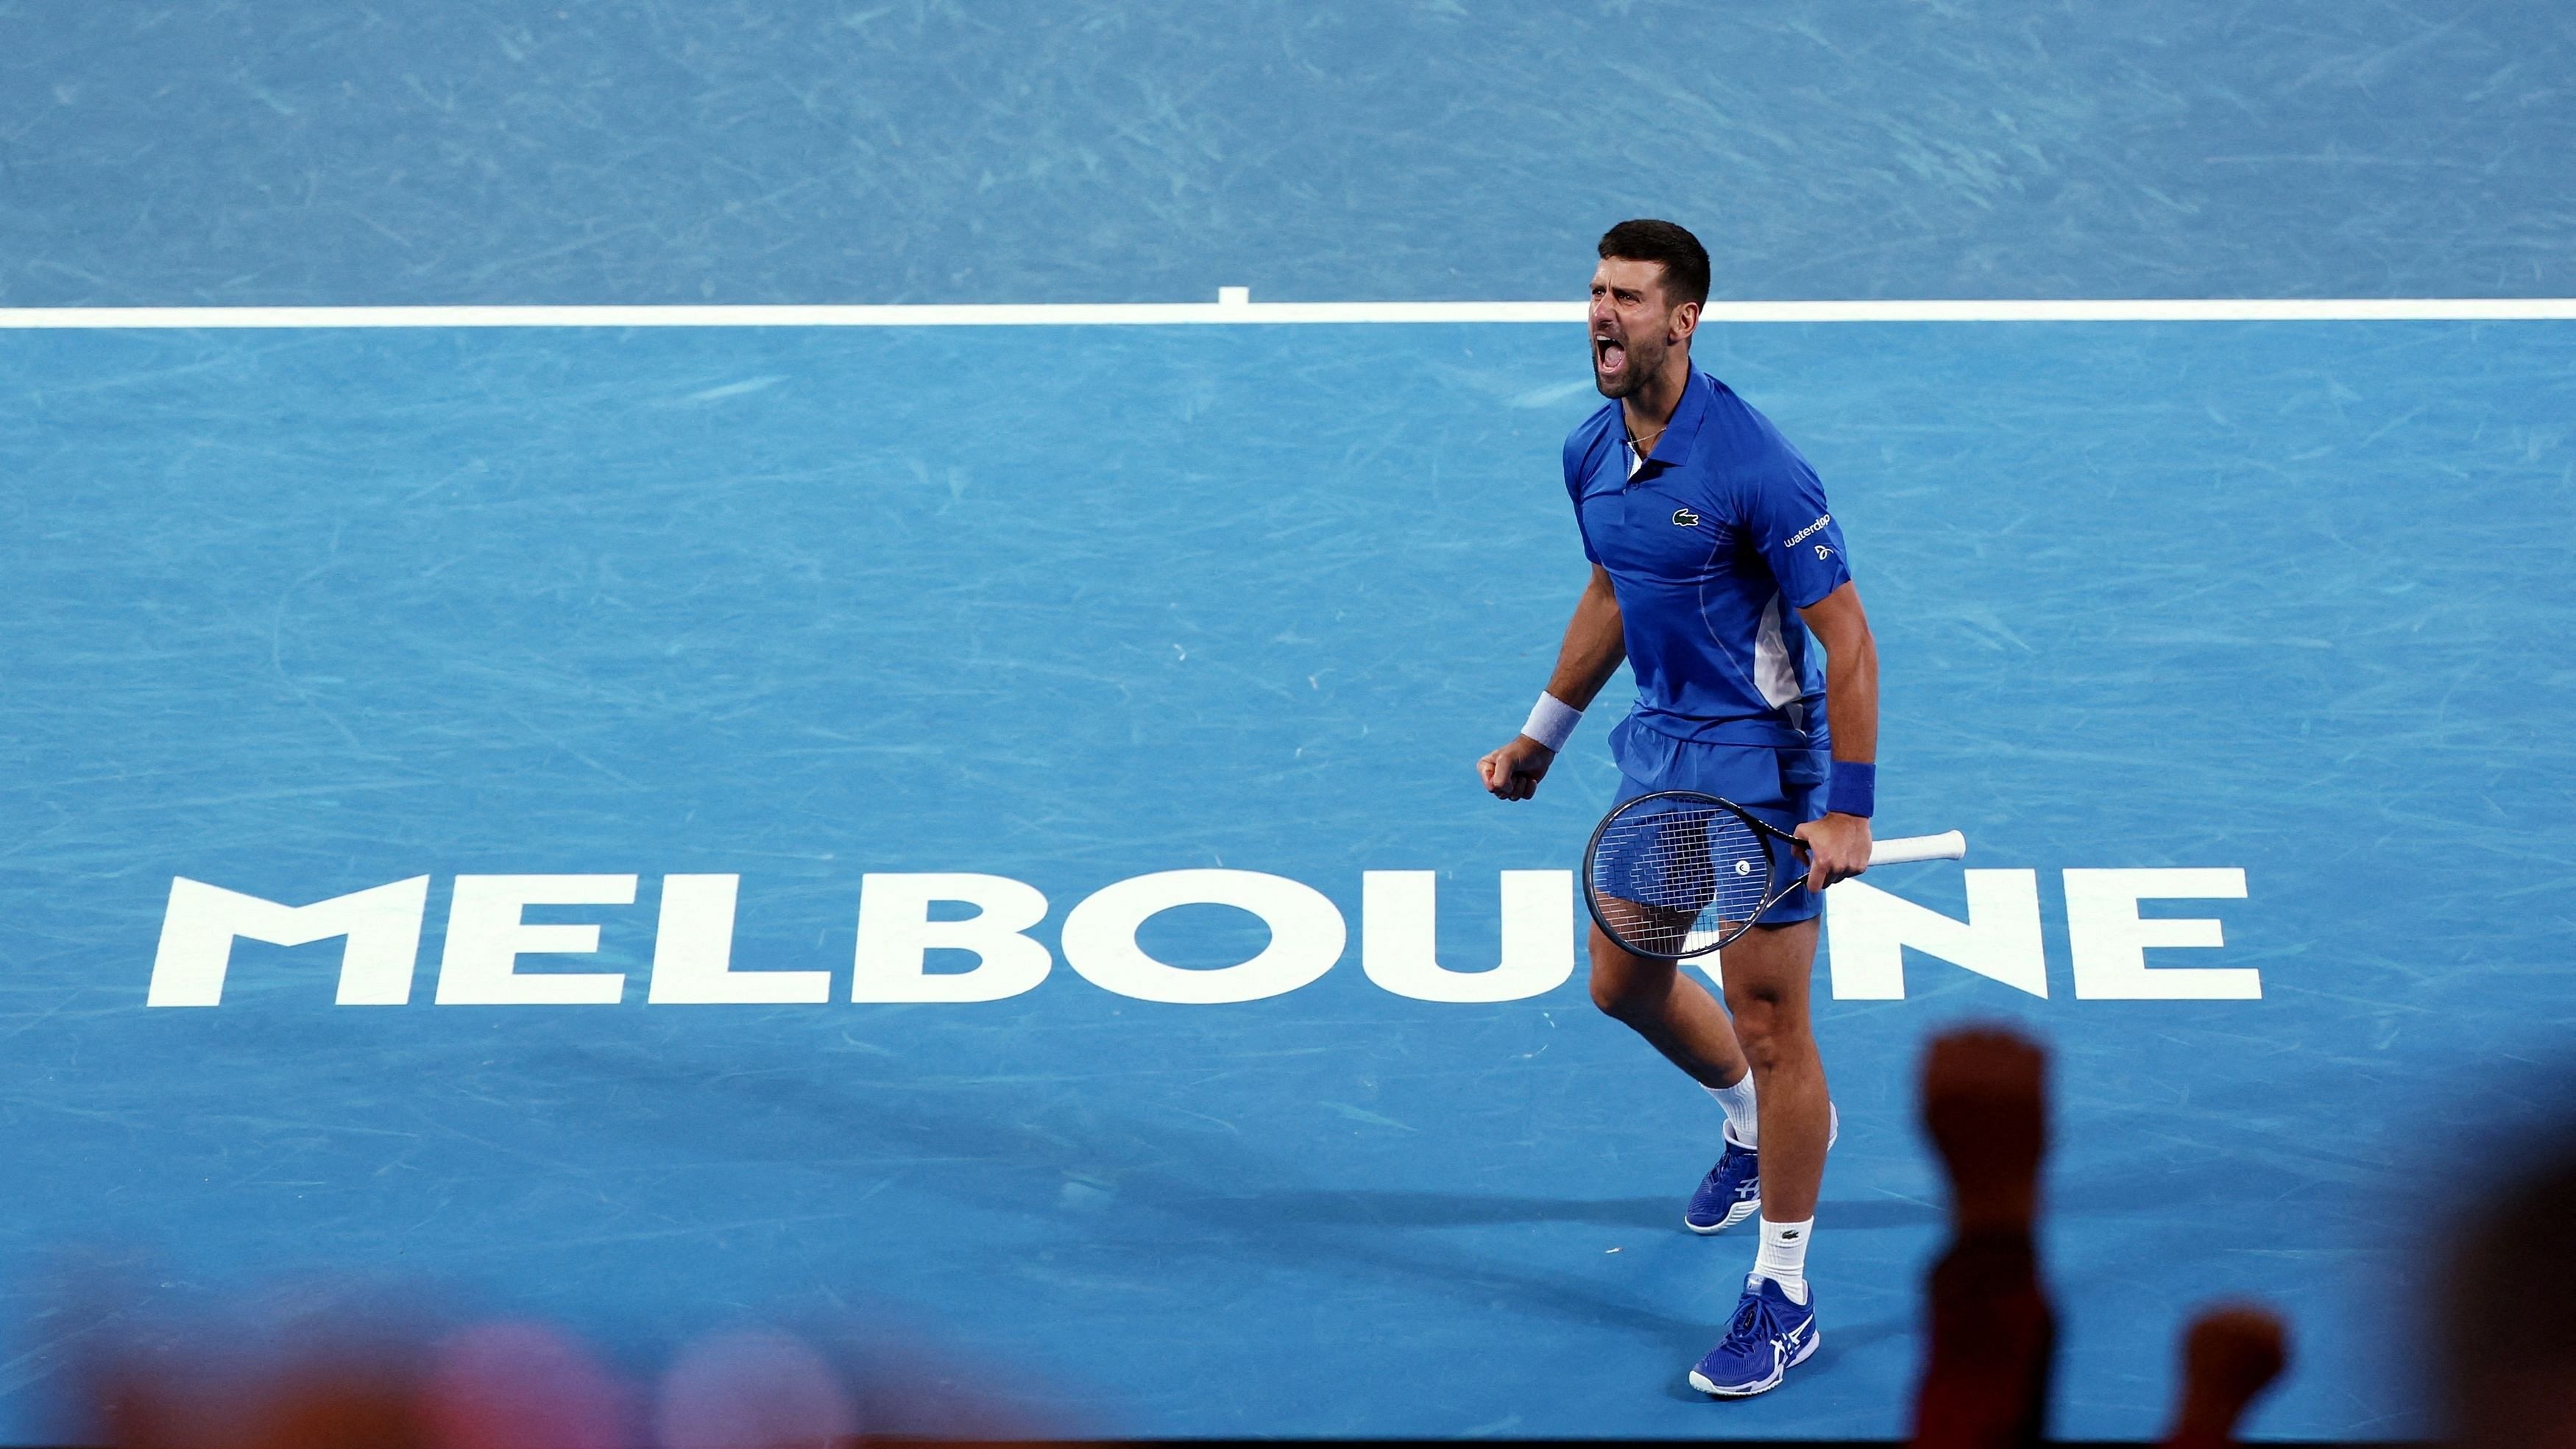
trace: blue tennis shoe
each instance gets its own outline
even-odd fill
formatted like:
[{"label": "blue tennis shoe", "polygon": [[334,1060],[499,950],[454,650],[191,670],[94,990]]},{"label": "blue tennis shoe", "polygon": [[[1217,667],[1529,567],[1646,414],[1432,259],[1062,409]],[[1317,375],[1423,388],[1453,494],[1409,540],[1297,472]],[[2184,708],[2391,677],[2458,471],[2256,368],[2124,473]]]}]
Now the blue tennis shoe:
[{"label": "blue tennis shoe", "polygon": [[1723,1132],[1724,1150],[1716,1164],[1709,1170],[1685,1207],[1684,1224],[1691,1232],[1705,1235],[1719,1232],[1757,1213],[1761,1206],[1758,1155],[1755,1149],[1735,1143],[1730,1126]]},{"label": "blue tennis shoe", "polygon": [[1724,1398],[1750,1397],[1781,1385],[1789,1369],[1809,1358],[1820,1344],[1810,1288],[1810,1304],[1796,1305],[1779,1285],[1768,1278],[1749,1278],[1727,1336],[1689,1372],[1690,1385],[1702,1393]]},{"label": "blue tennis shoe", "polygon": [[[1685,1205],[1684,1224],[1690,1231],[1703,1235],[1719,1233],[1758,1212],[1761,1205],[1757,1149],[1736,1143],[1730,1122],[1722,1128],[1723,1154],[1710,1170]],[[1829,1101],[1829,1127],[1828,1150],[1839,1140],[1839,1114]]]}]

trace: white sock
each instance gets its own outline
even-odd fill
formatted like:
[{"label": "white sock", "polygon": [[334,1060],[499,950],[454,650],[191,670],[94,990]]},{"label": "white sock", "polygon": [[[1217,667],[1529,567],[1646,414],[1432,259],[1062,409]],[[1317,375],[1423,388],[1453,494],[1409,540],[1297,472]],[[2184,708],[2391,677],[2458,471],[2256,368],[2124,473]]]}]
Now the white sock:
[{"label": "white sock", "polygon": [[1753,1075],[1748,1071],[1734,1085],[1726,1087],[1703,1087],[1724,1109],[1731,1140],[1741,1146],[1758,1150],[1758,1118]]},{"label": "white sock", "polygon": [[1766,1216],[1760,1220],[1760,1245],[1752,1277],[1770,1279],[1781,1286],[1794,1303],[1807,1303],[1808,1293],[1803,1267],[1814,1223],[1812,1218],[1800,1222],[1775,1223]]}]

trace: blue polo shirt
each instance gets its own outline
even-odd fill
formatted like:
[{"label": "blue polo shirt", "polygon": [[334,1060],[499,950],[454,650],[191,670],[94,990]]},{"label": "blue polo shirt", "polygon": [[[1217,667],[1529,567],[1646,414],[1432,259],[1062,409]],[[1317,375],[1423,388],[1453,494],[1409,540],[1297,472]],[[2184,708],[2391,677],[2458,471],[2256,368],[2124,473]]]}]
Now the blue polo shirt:
[{"label": "blue polo shirt", "polygon": [[1798,614],[1849,580],[1842,537],[1814,470],[1762,415],[1715,378],[1695,370],[1665,431],[1634,475],[1618,401],[1606,403],[1567,438],[1562,463],[1588,559],[1606,569],[1621,607],[1628,659],[1639,688],[1631,720],[1668,736],[1695,742],[1828,748],[1822,655]]}]

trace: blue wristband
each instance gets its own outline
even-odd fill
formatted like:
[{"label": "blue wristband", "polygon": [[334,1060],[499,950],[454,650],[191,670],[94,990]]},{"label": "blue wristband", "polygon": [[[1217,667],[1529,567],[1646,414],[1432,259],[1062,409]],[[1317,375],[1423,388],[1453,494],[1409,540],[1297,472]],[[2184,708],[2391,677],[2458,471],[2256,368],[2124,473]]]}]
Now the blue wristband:
[{"label": "blue wristband", "polygon": [[1868,763],[1834,760],[1832,764],[1827,796],[1827,812],[1867,817],[1874,813],[1875,765]]}]

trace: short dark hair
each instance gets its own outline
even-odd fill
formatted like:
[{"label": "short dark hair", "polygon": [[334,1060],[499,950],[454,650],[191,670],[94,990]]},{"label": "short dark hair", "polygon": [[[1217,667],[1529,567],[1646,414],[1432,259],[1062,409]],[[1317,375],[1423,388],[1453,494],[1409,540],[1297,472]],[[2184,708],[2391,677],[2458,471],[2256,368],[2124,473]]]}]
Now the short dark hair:
[{"label": "short dark hair", "polygon": [[1666,295],[1674,302],[1706,303],[1711,276],[1708,252],[1690,231],[1672,222],[1652,219],[1633,219],[1620,222],[1602,236],[1598,249],[1601,258],[1655,262],[1663,266]]}]

